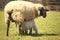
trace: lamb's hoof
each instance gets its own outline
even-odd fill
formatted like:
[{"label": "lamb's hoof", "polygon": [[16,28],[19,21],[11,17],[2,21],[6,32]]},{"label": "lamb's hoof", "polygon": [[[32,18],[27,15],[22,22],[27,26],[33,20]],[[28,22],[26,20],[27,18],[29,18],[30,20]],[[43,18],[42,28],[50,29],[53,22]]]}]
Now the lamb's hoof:
[{"label": "lamb's hoof", "polygon": [[25,33],[25,35],[28,35],[28,33]]},{"label": "lamb's hoof", "polygon": [[30,35],[32,35],[32,33],[27,34]]}]

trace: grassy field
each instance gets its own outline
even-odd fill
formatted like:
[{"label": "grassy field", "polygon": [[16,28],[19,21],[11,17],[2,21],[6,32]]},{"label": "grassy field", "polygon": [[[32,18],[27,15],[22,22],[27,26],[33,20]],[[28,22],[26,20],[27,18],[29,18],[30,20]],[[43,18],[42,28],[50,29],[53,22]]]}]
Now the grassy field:
[{"label": "grassy field", "polygon": [[60,12],[55,11],[51,11],[47,12],[47,17],[46,18],[40,17],[36,18],[35,21],[38,31],[38,36],[35,36],[34,31],[33,31],[32,35],[20,35],[19,37],[18,32],[18,26],[17,28],[15,24],[11,22],[11,24],[9,32],[9,37],[6,36],[6,28],[7,28],[5,23],[4,20],[4,14],[3,10],[0,10],[0,40],[60,40]]}]

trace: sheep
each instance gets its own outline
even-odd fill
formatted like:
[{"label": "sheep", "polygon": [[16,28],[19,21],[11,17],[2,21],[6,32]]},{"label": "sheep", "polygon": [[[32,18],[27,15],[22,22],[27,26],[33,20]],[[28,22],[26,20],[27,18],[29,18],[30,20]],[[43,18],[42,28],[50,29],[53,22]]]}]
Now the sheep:
[{"label": "sheep", "polygon": [[[10,25],[10,21],[17,23],[19,26],[19,31],[20,29],[22,24],[26,19],[26,21],[29,20],[33,19],[39,16],[43,16],[45,19],[46,15],[46,12],[44,8],[43,7],[43,6],[38,7],[40,6],[36,6],[38,5],[31,2],[25,1],[12,1],[8,3],[7,4],[4,8],[5,18],[5,22],[7,26],[7,34],[6,35],[8,36],[9,29]],[[39,15],[38,16],[38,11],[40,11]],[[19,33],[20,35],[20,30]]]},{"label": "sheep", "polygon": [[34,20],[30,20],[28,21],[24,21],[21,28],[22,33],[20,34],[28,34],[28,30],[29,30],[29,34],[33,33],[32,32],[32,27],[35,32],[37,36],[38,33],[37,28],[35,24]]}]

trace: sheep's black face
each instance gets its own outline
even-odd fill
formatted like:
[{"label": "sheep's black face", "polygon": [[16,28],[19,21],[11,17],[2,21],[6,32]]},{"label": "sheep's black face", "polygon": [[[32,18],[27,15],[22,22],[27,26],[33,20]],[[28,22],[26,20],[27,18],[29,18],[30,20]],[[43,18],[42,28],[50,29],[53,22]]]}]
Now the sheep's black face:
[{"label": "sheep's black face", "polygon": [[46,18],[47,14],[46,16],[46,10],[42,7],[40,10],[40,16],[43,16],[43,18]]}]

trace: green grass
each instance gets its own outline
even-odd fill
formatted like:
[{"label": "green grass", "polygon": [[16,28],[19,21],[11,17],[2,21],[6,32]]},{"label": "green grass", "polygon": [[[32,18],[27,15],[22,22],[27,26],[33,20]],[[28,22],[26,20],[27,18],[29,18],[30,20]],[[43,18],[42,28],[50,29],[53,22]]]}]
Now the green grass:
[{"label": "green grass", "polygon": [[35,21],[38,31],[38,34],[40,35],[36,36],[34,34],[34,30],[33,33],[32,35],[22,35],[18,36],[18,26],[17,28],[15,24],[11,22],[9,33],[9,37],[6,36],[6,28],[7,28],[5,23],[4,20],[4,14],[3,10],[0,10],[0,40],[60,40],[60,12],[55,11],[51,11],[47,12],[47,17],[46,18],[40,17],[36,18]]}]

